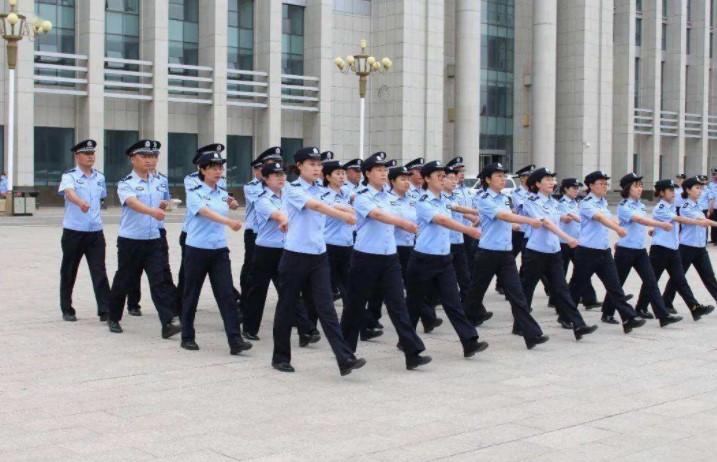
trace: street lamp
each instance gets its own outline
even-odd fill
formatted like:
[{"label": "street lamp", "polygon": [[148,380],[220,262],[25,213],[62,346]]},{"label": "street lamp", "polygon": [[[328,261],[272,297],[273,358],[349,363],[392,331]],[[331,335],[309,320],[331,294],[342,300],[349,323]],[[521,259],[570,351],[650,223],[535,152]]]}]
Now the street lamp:
[{"label": "street lamp", "polygon": [[348,73],[351,72],[356,74],[359,78],[360,114],[360,129],[359,158],[364,159],[364,140],[365,106],[365,99],[367,83],[369,75],[373,72],[380,71],[388,71],[392,66],[392,61],[387,57],[382,58],[379,62],[374,56],[369,56],[366,50],[367,46],[367,41],[361,38],[360,43],[361,53],[356,55],[348,55],[345,59],[339,56],[335,60],[335,64],[340,71]]},{"label": "street lamp", "polygon": [[53,28],[50,21],[37,18],[33,21],[32,25],[28,24],[27,17],[16,11],[17,0],[7,0],[11,11],[0,13],[0,33],[6,42],[7,65],[9,70],[8,91],[8,191],[6,197],[10,198],[6,209],[12,214],[14,202],[13,196],[14,182],[14,160],[15,154],[14,150],[15,108],[15,71],[17,63],[17,43],[26,36],[31,40],[37,36],[48,32]]}]

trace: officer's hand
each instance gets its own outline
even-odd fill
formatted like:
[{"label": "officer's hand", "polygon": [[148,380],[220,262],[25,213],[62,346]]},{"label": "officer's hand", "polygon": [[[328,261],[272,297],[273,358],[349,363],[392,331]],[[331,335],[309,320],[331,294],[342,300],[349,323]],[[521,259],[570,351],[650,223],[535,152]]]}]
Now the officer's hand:
[{"label": "officer's hand", "polygon": [[619,237],[624,237],[627,235],[627,231],[624,228],[620,227],[617,229],[617,233]]},{"label": "officer's hand", "polygon": [[283,233],[287,233],[289,224],[287,220],[286,222],[283,222],[279,223],[278,227],[281,232]]},{"label": "officer's hand", "polygon": [[406,220],[405,221],[400,227],[407,232],[414,234],[417,234],[418,230],[418,227],[416,223]]},{"label": "officer's hand", "polygon": [[474,225],[478,224],[480,221],[479,217],[472,215],[467,215],[466,218]]},{"label": "officer's hand", "polygon": [[156,209],[152,209],[152,211],[151,216],[157,220],[159,221],[163,221],[165,219],[166,215],[164,211],[160,208],[154,208]]},{"label": "officer's hand", "polygon": [[465,233],[473,239],[476,240],[480,239],[481,233],[481,231],[477,228],[472,227],[468,233]]},{"label": "officer's hand", "polygon": [[165,200],[161,200],[159,204],[159,208],[163,210],[166,210],[169,204],[169,202]]},{"label": "officer's hand", "polygon": [[347,204],[336,204],[333,206],[337,209],[344,211],[350,212],[354,212],[354,210],[352,207]]},{"label": "officer's hand", "polygon": [[660,223],[660,228],[666,231],[672,231],[673,227],[674,226],[670,223],[664,222],[665,223]]},{"label": "officer's hand", "polygon": [[578,240],[573,238],[567,241],[567,245],[572,249],[576,248],[578,245]]},{"label": "officer's hand", "polygon": [[235,210],[239,208],[239,204],[237,200],[231,197],[229,197],[227,198],[227,202],[228,204],[230,209]]},{"label": "officer's hand", "polygon": [[343,221],[347,224],[351,225],[355,225],[357,222],[356,215],[353,213],[348,214],[347,212],[347,216]]},{"label": "officer's hand", "polygon": [[543,223],[541,220],[535,219],[530,219],[530,223],[529,221],[530,226],[536,229],[542,227]]},{"label": "officer's hand", "polygon": [[83,213],[87,213],[89,211],[90,207],[90,205],[86,202],[84,201],[83,200],[79,206],[81,210]]},{"label": "officer's hand", "polygon": [[708,220],[706,219],[704,219],[700,221],[700,226],[705,227],[705,228],[710,227],[710,224]]},{"label": "officer's hand", "polygon": [[229,228],[233,230],[234,231],[238,231],[241,229],[242,225],[242,223],[238,220],[230,220],[228,224]]}]

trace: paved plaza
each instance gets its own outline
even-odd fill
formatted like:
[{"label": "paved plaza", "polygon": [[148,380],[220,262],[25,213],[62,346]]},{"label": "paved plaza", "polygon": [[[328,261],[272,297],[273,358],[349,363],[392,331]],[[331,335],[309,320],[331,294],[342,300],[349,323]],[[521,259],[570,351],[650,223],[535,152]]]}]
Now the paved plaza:
[{"label": "paved plaza", "polygon": [[[714,461],[717,457],[717,313],[695,323],[690,319],[661,330],[655,320],[626,336],[619,327],[599,323],[599,311],[583,312],[588,322],[601,324],[599,331],[578,343],[558,326],[541,288],[535,293],[534,314],[552,340],[527,352],[523,340],[510,334],[512,320],[507,302],[492,290],[485,303],[496,315],[478,332],[491,348],[471,359],[464,359],[457,337],[447,322],[431,334],[420,333],[434,362],[418,371],[406,372],[394,330],[385,316],[386,333],[375,341],[359,343],[359,354],[368,360],[367,366],[342,379],[325,339],[309,348],[299,349],[296,336],[293,340],[295,374],[282,374],[270,368],[272,319],[276,293],[271,289],[260,337],[250,352],[230,357],[218,312],[207,282],[200,302],[197,323],[198,353],[181,350],[178,338],[161,340],[159,324],[144,277],[141,318],[125,316],[122,335],[111,334],[98,320],[87,267],[83,262],[73,298],[79,322],[62,322],[58,305],[61,221],[62,209],[49,207],[30,218],[0,217],[0,460],[123,461],[341,460],[390,461],[458,460],[463,461]],[[119,209],[105,212],[108,274],[111,281],[116,265],[116,238]],[[167,223],[174,277],[180,265],[178,239],[183,211],[173,211]],[[230,233],[234,277],[237,282],[242,260],[242,233]],[[688,276],[700,302],[713,303],[693,271]],[[626,291],[638,295],[639,281],[633,273]],[[676,309],[689,318],[681,299]],[[710,254],[717,260],[717,248],[710,246]]]}]

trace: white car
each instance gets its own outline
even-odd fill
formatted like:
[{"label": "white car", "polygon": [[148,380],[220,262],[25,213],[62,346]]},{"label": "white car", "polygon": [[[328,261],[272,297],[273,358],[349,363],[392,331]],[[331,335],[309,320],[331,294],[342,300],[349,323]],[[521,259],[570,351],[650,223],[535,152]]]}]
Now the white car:
[{"label": "white car", "polygon": [[[502,189],[502,194],[509,197],[517,186],[517,181],[515,176],[511,175],[506,175],[506,181],[505,188]],[[473,189],[475,193],[480,187],[480,183],[477,178],[473,177],[466,177],[464,180],[464,185]]]}]

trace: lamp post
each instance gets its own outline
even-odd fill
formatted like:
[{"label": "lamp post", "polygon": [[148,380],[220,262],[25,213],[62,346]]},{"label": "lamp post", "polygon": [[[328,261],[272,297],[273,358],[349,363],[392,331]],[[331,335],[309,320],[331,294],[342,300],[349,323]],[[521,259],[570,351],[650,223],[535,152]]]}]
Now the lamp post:
[{"label": "lamp post", "polygon": [[9,204],[7,201],[7,210],[11,215],[14,211],[14,191],[15,129],[15,71],[17,63],[18,42],[25,37],[32,39],[51,30],[52,22],[38,18],[33,21],[32,25],[28,24],[27,17],[16,10],[18,0],[7,0],[11,11],[0,13],[0,33],[6,42],[6,48],[7,64],[9,72],[8,79],[8,191]]},{"label": "lamp post", "polygon": [[355,74],[359,77],[360,115],[360,125],[359,158],[364,159],[364,138],[365,116],[365,99],[368,77],[372,72],[381,71],[388,71],[392,66],[392,61],[387,57],[382,58],[379,62],[375,57],[369,55],[366,50],[367,46],[367,41],[361,38],[360,43],[361,52],[356,55],[348,55],[345,59],[341,57],[335,58],[335,63],[338,69],[342,72],[351,72]]}]

